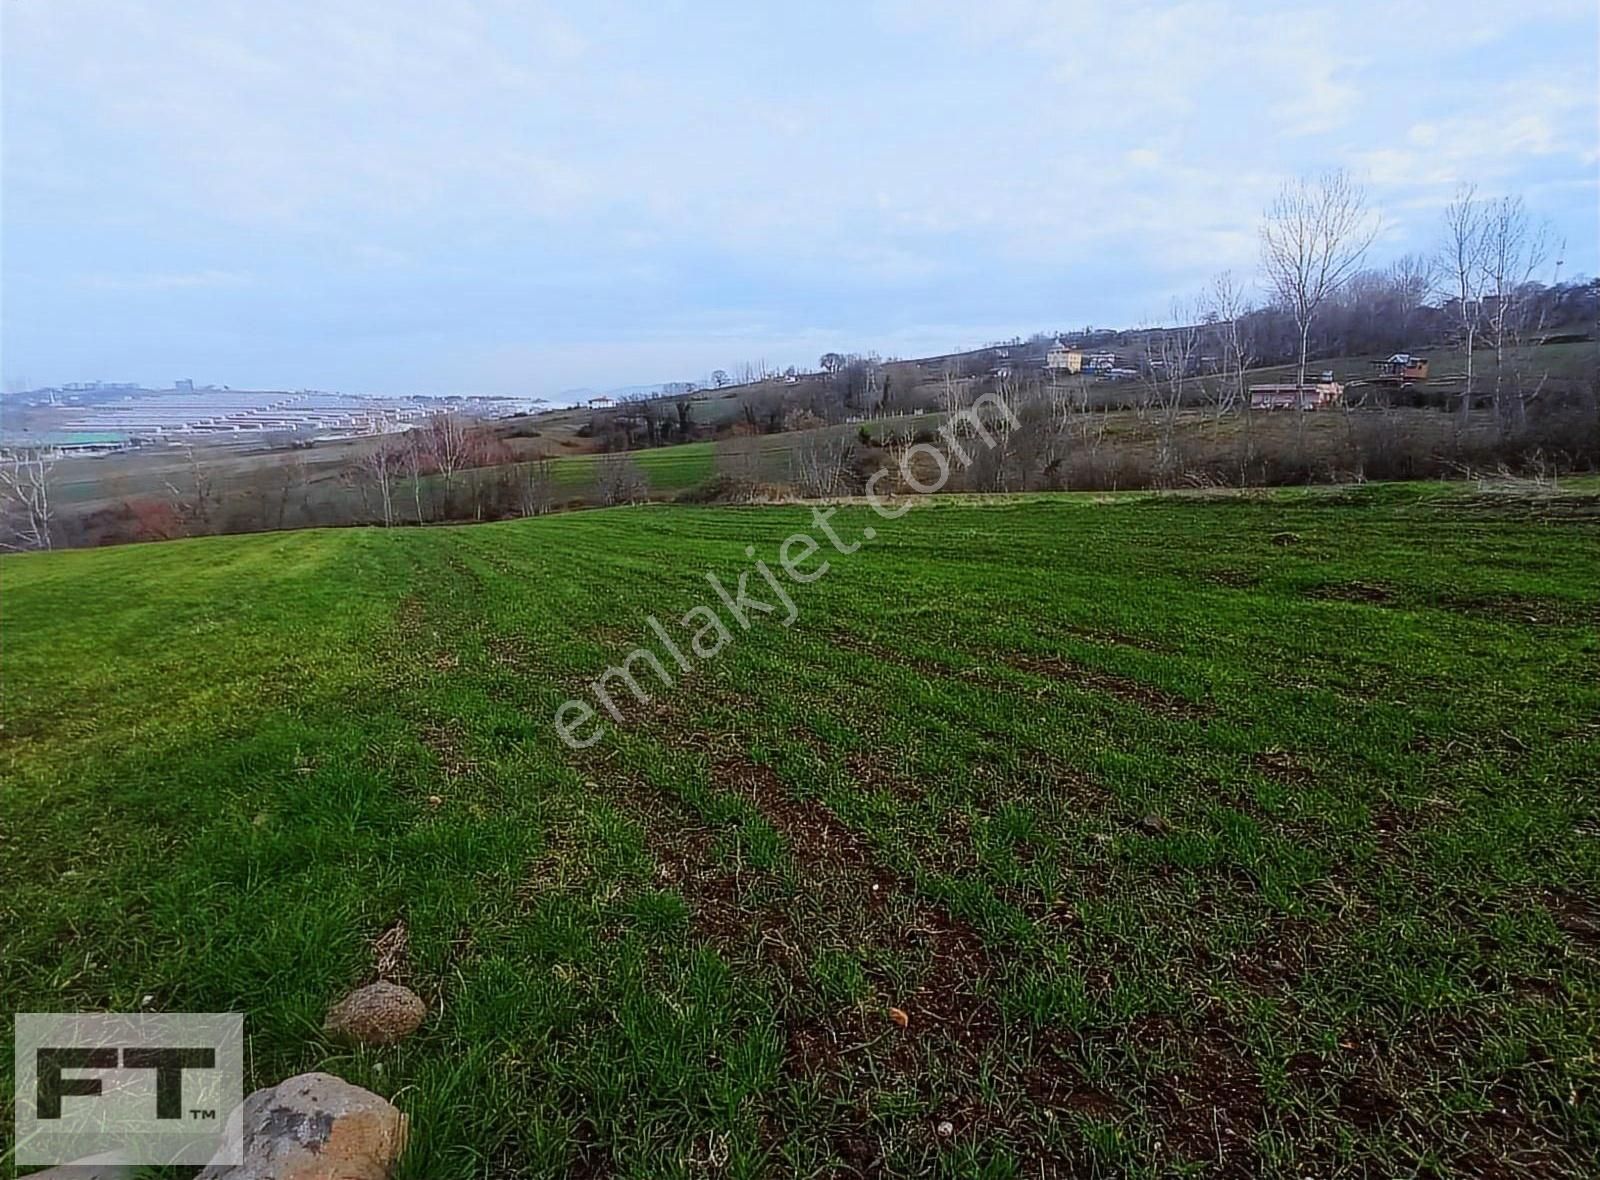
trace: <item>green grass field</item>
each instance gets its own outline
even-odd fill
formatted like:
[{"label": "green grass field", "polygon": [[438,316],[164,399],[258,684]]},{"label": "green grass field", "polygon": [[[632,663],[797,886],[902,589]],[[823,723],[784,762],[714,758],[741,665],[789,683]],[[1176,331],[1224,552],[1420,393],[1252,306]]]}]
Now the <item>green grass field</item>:
[{"label": "green grass field", "polygon": [[[4,683],[0,736],[0,992],[5,1010],[245,1011],[252,1086],[322,1067],[391,1096],[415,1121],[401,1177],[546,1176],[1583,1175],[1600,1155],[1600,502],[1593,487],[1539,500],[1427,486],[1286,494],[931,502],[890,523],[849,507],[832,520],[842,539],[879,535],[794,594],[796,623],[759,622],[580,752],[555,739],[553,711],[652,632],[713,597],[704,573],[732,579],[810,520],[810,509],[640,507],[457,528],[306,531],[3,559]],[[379,971],[422,993],[431,1014],[415,1038],[390,1049],[347,1051],[322,1038],[329,1003]]]},{"label": "green grass field", "polygon": [[[633,457],[653,493],[675,492],[696,486],[711,476],[714,468],[713,444],[709,442],[692,442],[634,452]],[[552,473],[555,484],[560,490],[581,493],[591,491],[595,486],[600,455],[586,454],[559,457],[552,460]]]}]

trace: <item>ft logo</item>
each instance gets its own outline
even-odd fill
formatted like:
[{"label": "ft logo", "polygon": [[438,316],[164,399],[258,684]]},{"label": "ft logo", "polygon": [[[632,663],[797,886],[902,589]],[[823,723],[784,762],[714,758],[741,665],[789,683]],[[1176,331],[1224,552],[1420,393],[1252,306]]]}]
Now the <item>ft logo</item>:
[{"label": "ft logo", "polygon": [[80,1162],[131,1165],[177,1165],[236,1164],[242,1159],[243,1017],[238,1014],[33,1014],[17,1014],[15,1032],[17,1164],[62,1164]]}]

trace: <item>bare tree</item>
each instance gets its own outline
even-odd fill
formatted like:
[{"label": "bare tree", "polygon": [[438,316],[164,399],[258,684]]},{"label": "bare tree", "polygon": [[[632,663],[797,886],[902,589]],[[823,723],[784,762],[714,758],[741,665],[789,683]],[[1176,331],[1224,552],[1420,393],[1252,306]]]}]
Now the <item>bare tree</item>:
[{"label": "bare tree", "polygon": [[628,423],[628,449],[632,449],[634,430],[642,426],[645,434],[645,445],[652,447],[661,444],[662,405],[653,395],[639,394],[629,394],[622,397],[617,418]]},{"label": "bare tree", "polygon": [[861,395],[861,406],[864,413],[869,415],[883,410],[885,383],[885,374],[882,364],[874,360],[866,360],[863,365],[863,387]]},{"label": "bare tree", "polygon": [[1177,475],[1181,466],[1178,455],[1176,430],[1182,406],[1185,400],[1197,355],[1201,332],[1197,322],[1200,317],[1194,307],[1180,300],[1174,300],[1170,312],[1172,326],[1159,332],[1153,340],[1153,355],[1147,354],[1146,361],[1148,377],[1159,412],[1157,468],[1159,474],[1167,478]]},{"label": "bare tree", "polygon": [[1247,390],[1247,371],[1255,361],[1252,336],[1246,329],[1245,320],[1254,313],[1248,298],[1230,270],[1216,275],[1204,300],[1206,316],[1211,322],[1216,356],[1216,405],[1219,425],[1222,415],[1237,407],[1241,415],[1242,429],[1239,481],[1242,487],[1248,482],[1248,473],[1255,460],[1254,416]]},{"label": "bare tree", "polygon": [[197,525],[200,532],[208,532],[217,498],[211,473],[199,459],[192,445],[185,445],[185,461],[189,470],[191,491],[186,493],[169,481],[165,483],[174,509],[180,518],[192,527]]},{"label": "bare tree", "polygon": [[1049,427],[1053,433],[1065,434],[1076,413],[1087,406],[1087,393],[1081,378],[1065,379],[1052,372],[1047,385],[1047,403]]},{"label": "bare tree", "polygon": [[456,475],[467,463],[469,444],[468,432],[464,421],[458,414],[442,413],[431,416],[426,425],[424,439],[430,466],[442,476],[447,498],[453,488]]},{"label": "bare tree", "polygon": [[1476,198],[1476,186],[1462,185],[1445,211],[1443,238],[1439,247],[1437,272],[1443,293],[1456,314],[1464,357],[1464,381],[1459,409],[1463,423],[1469,418],[1473,399],[1474,349],[1482,313],[1482,288],[1487,248],[1486,217]]},{"label": "bare tree", "polygon": [[311,496],[313,477],[311,466],[303,456],[297,456],[290,464],[293,485],[298,488],[300,501],[299,507],[301,522],[311,523]]},{"label": "bare tree", "polygon": [[288,503],[294,487],[295,475],[292,464],[282,463],[275,468],[272,486],[276,493],[271,528],[282,530],[285,526]]},{"label": "bare tree", "polygon": [[[1089,406],[1086,398],[1077,404],[1064,424],[1063,437],[1071,446],[1070,458],[1074,460],[1076,469],[1088,479],[1094,480],[1099,470],[1101,449],[1110,419],[1109,409],[1097,413]],[[1062,488],[1072,487],[1072,474],[1069,470],[1062,473]]]},{"label": "bare tree", "polygon": [[947,357],[942,367],[940,392],[943,411],[950,416],[956,413],[962,408],[962,365],[960,355]]},{"label": "bare tree", "polygon": [[[1277,297],[1292,314],[1299,334],[1297,385],[1304,388],[1311,325],[1320,308],[1355,274],[1378,231],[1378,220],[1367,208],[1365,190],[1340,169],[1313,180],[1302,178],[1285,183],[1267,212],[1261,231],[1262,263]],[[1297,433],[1303,448],[1304,422],[1304,399],[1297,396]]]},{"label": "bare tree", "polygon": [[1245,385],[1245,374],[1253,360],[1251,343],[1240,322],[1253,311],[1245,294],[1231,271],[1223,271],[1214,277],[1209,290],[1202,300],[1204,315],[1212,324],[1214,344],[1218,351],[1216,369],[1218,378],[1217,407],[1219,415],[1229,411],[1237,404],[1249,409]]},{"label": "bare tree", "polygon": [[123,501],[123,506],[128,515],[132,541],[166,540],[175,539],[182,536],[184,531],[181,520],[170,502],[153,497],[140,497]]},{"label": "bare tree", "polygon": [[601,504],[608,506],[633,503],[646,499],[648,492],[648,484],[633,455],[625,451],[600,455],[596,465],[596,495]]},{"label": "bare tree", "polygon": [[384,526],[389,527],[394,523],[393,484],[403,460],[392,451],[389,439],[383,438],[357,457],[357,470],[365,486],[371,486],[376,493]]},{"label": "bare tree", "polygon": [[553,463],[548,456],[541,456],[527,465],[527,477],[522,486],[522,513],[526,516],[542,515],[551,511],[555,503],[555,484]]},{"label": "bare tree", "polygon": [[[1000,412],[987,415],[985,446],[974,451],[972,463],[965,471],[966,482],[976,490],[995,492],[1019,491],[1025,478],[1023,446],[1020,411],[1029,393],[1015,370],[1006,369],[997,377],[993,393],[974,402],[974,413],[982,401],[988,400]],[[947,440],[970,435],[976,428],[972,421],[951,420],[940,431]]]},{"label": "bare tree", "polygon": [[732,435],[715,443],[713,450],[713,460],[716,473],[734,498],[753,499],[764,478],[760,436],[753,431],[741,427]]},{"label": "bare tree", "polygon": [[412,491],[417,525],[425,524],[425,517],[422,498],[422,480],[427,464],[427,440],[418,430],[407,431],[401,451],[401,461]]},{"label": "bare tree", "polygon": [[1394,261],[1389,267],[1388,278],[1397,321],[1395,325],[1408,348],[1418,311],[1422,308],[1432,287],[1433,267],[1431,260],[1421,254],[1407,253]]},{"label": "bare tree", "polygon": [[800,495],[808,497],[831,497],[844,494],[848,488],[850,461],[855,448],[847,435],[831,435],[825,430],[812,430],[790,453],[791,478]]},{"label": "bare tree", "polygon": [[1549,229],[1547,223],[1533,224],[1520,196],[1506,196],[1487,209],[1484,224],[1484,265],[1485,324],[1495,356],[1493,401],[1497,430],[1504,432],[1513,416],[1520,422],[1525,409],[1524,400],[1529,391],[1521,389],[1521,381],[1511,397],[1505,387],[1508,367],[1513,368],[1527,328],[1538,321],[1529,316],[1532,278],[1544,263],[1549,251]]},{"label": "bare tree", "polygon": [[6,527],[0,535],[0,548],[19,550],[48,550],[52,548],[50,488],[55,459],[42,449],[7,452],[0,456],[0,515]]}]

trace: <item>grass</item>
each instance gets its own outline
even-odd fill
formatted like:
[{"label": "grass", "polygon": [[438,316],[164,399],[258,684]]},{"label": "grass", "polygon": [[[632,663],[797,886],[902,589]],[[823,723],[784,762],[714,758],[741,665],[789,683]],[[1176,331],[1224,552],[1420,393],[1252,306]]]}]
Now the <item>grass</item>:
[{"label": "grass", "polygon": [[[675,492],[696,486],[710,477],[714,468],[713,444],[709,442],[692,442],[634,452],[633,457],[653,493]],[[596,454],[561,456],[552,460],[552,476],[558,489],[579,493],[589,492],[594,489],[597,477],[597,466],[603,457]]]},{"label": "grass", "polygon": [[[1592,487],[1538,500],[1432,486],[1266,495],[1064,497],[929,503],[891,524],[849,507],[832,520],[841,537],[880,536],[802,588],[792,629],[762,622],[582,753],[554,739],[553,710],[649,634],[646,623],[710,602],[704,572],[732,578],[810,520],[805,508],[623,509],[470,527],[275,533],[5,559],[0,767],[0,992],[9,1010],[137,1009],[245,1011],[252,1086],[322,1067],[395,1097],[417,1127],[402,1178],[496,1175],[1574,1175],[1600,1152],[1600,829],[1594,768],[1600,761],[1600,499]],[[380,938],[391,969],[431,1005],[423,1031],[399,1047],[351,1052],[323,1040],[321,1015],[346,988],[374,978]]]}]

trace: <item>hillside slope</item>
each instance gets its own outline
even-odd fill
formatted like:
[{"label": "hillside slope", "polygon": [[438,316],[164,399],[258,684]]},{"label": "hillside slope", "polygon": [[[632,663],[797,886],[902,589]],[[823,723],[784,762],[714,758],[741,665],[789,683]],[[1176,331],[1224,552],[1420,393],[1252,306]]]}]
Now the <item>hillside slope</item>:
[{"label": "hillside slope", "polygon": [[[853,553],[840,554],[804,509],[623,509],[472,527],[282,533],[4,559],[0,760],[0,991],[9,1010],[96,1008],[246,1012],[253,1085],[322,1067],[395,1097],[416,1124],[404,1177],[863,1173],[1170,1173],[1191,1161],[1217,1173],[1575,1174],[1600,1151],[1600,852],[1600,727],[1600,500],[1582,494],[1535,502],[1427,488],[1377,487],[1354,493],[933,503],[892,522],[850,507],[827,521]],[[383,966],[430,1001],[422,1033],[396,1048],[350,1054],[318,1033],[328,1002],[374,974]],[[581,751],[555,737],[555,711],[637,644],[650,643],[676,684],[641,706],[619,691],[624,722]],[[789,628],[767,615],[742,631],[705,577],[734,581],[802,528],[819,540]],[[731,637],[713,659],[696,657],[680,618],[697,605],[717,611]],[[654,616],[693,668],[686,676],[648,625]]]}]

